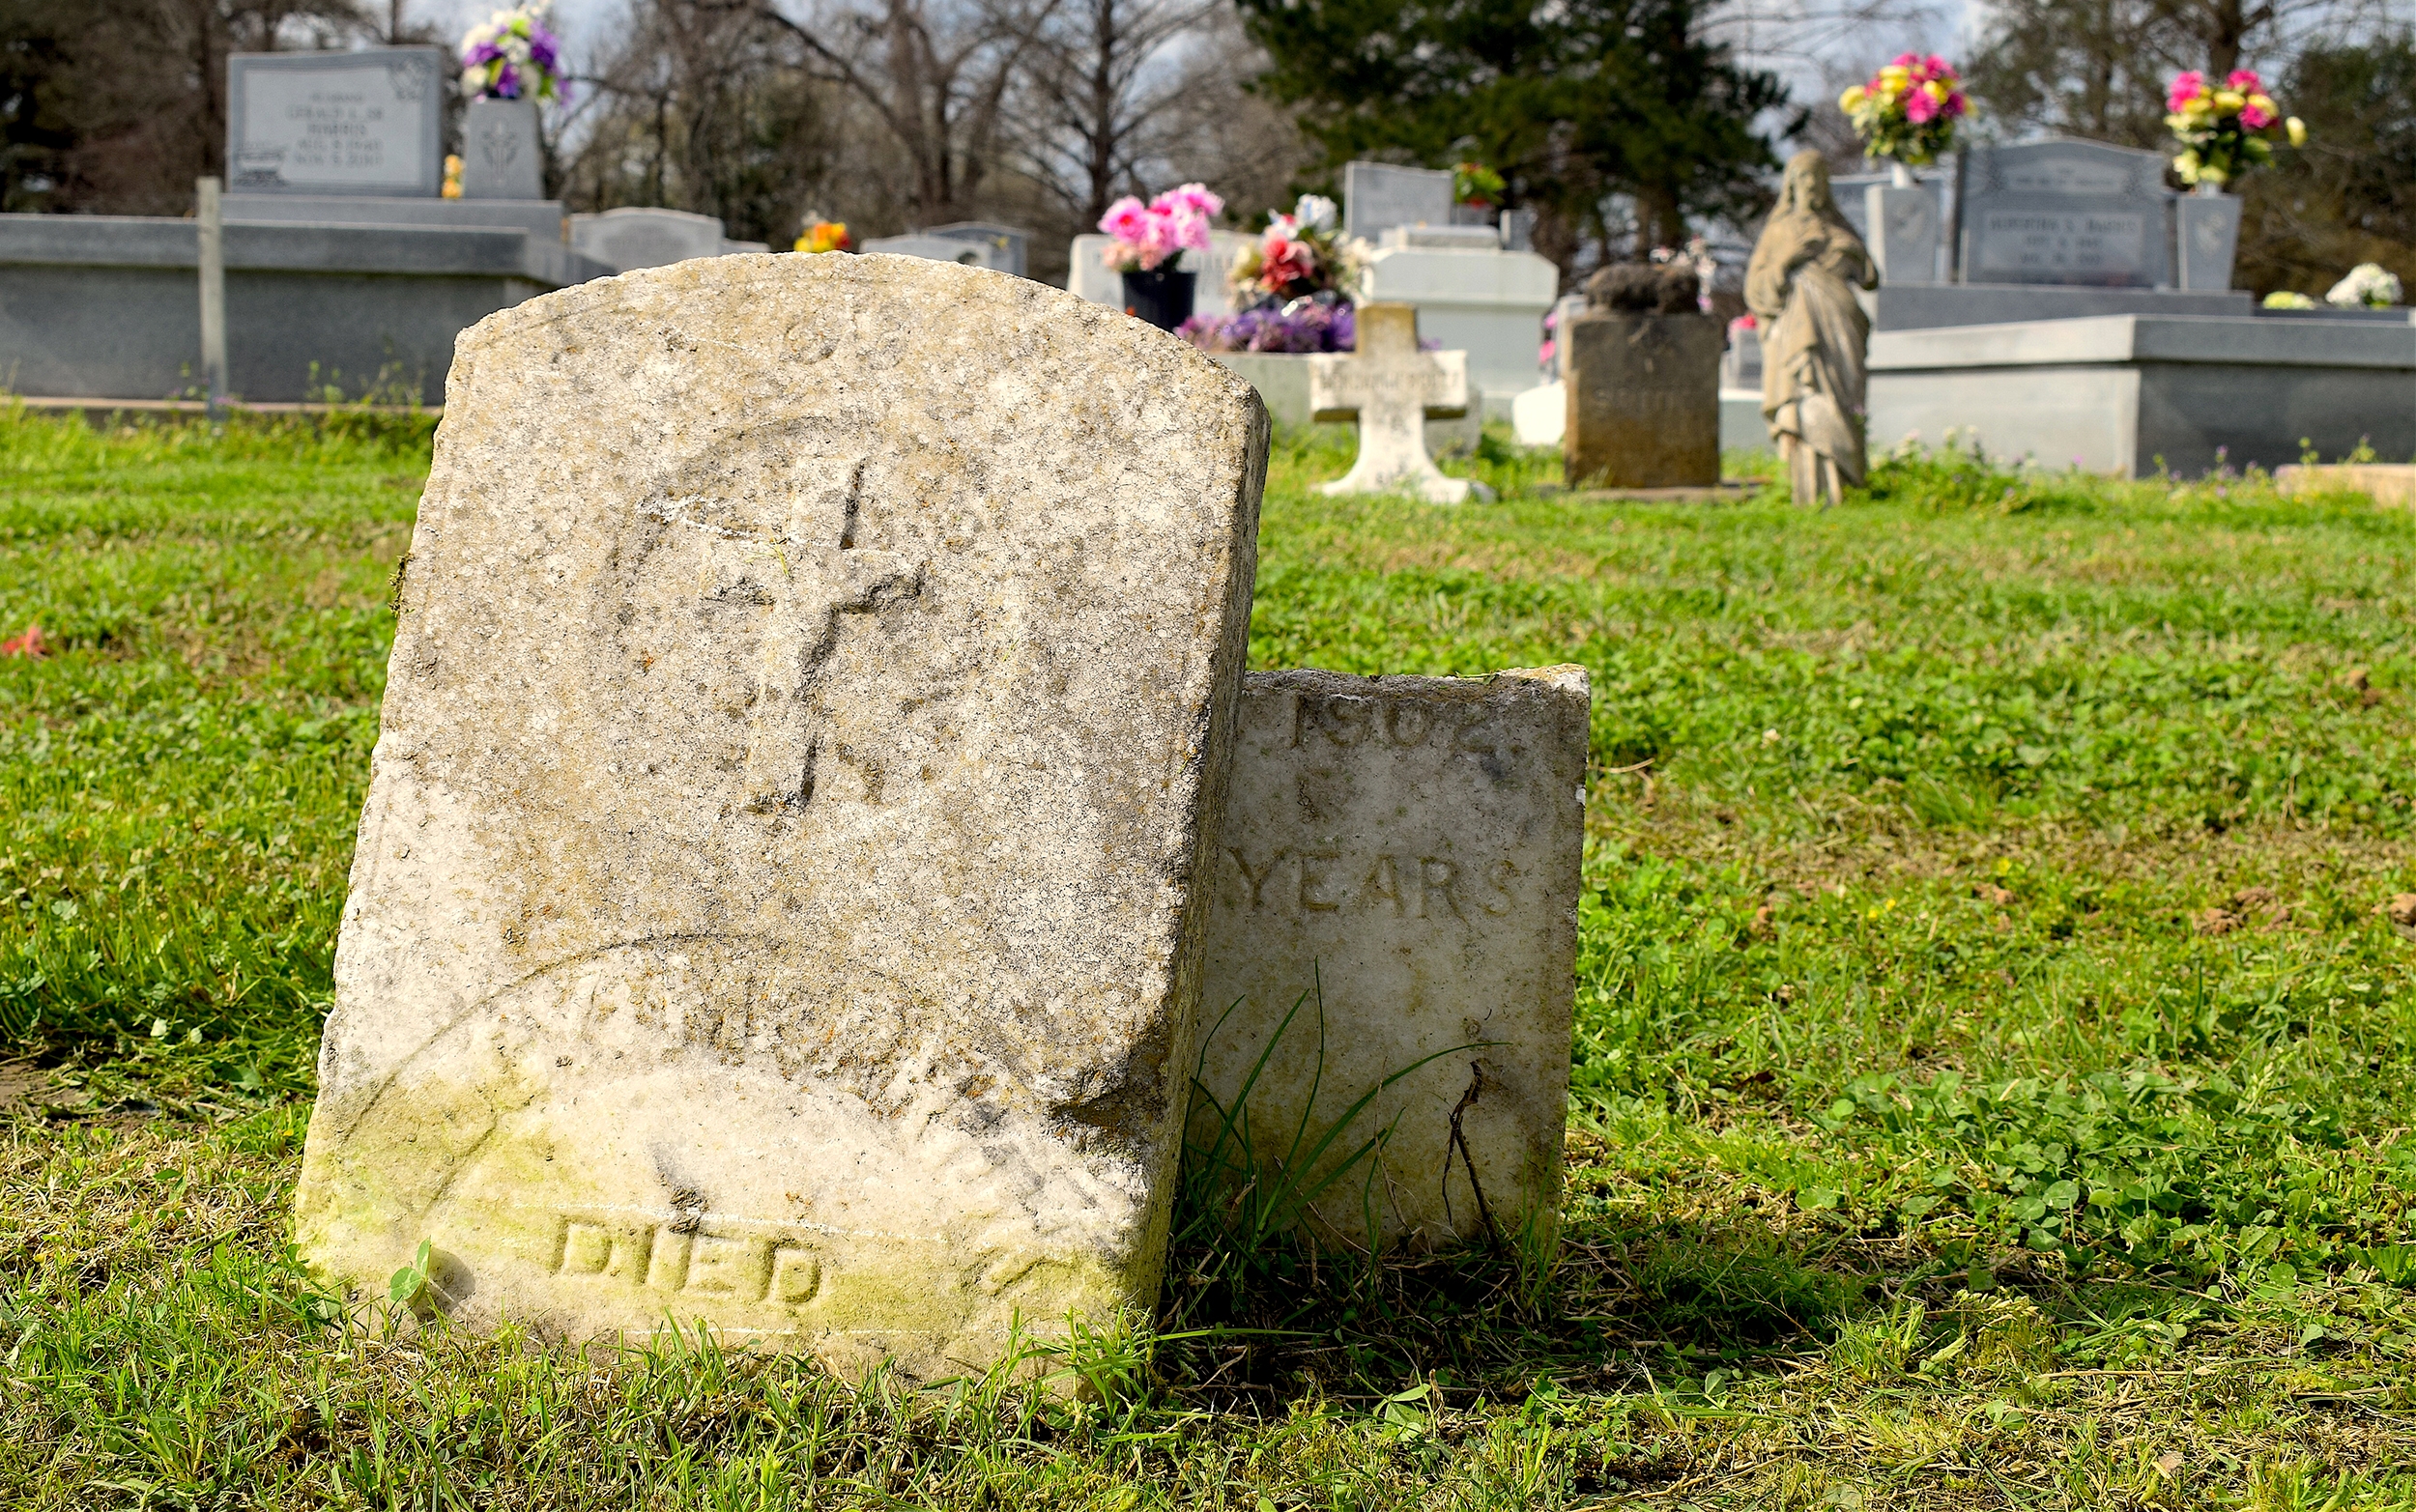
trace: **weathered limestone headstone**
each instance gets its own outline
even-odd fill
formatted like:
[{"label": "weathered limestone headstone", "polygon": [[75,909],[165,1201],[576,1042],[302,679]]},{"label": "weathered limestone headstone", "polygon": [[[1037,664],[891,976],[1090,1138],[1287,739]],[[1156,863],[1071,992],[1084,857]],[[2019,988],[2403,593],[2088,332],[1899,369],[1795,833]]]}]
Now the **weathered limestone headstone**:
[{"label": "weathered limestone headstone", "polygon": [[1345,477],[1319,486],[1328,495],[1406,491],[1439,504],[1463,502],[1473,490],[1470,481],[1447,477],[1436,469],[1426,448],[1424,426],[1426,418],[1454,418],[1466,414],[1469,398],[1465,352],[1421,352],[1418,342],[1416,307],[1403,303],[1370,302],[1358,307],[1355,353],[1313,356],[1309,360],[1311,413],[1315,420],[1357,420],[1358,455]]},{"label": "weathered limestone headstone", "polygon": [[1697,309],[1692,271],[1673,271],[1619,264],[1595,275],[1587,312],[1566,323],[1563,333],[1568,422],[1562,439],[1567,481],[1569,487],[1656,488],[1716,485],[1719,479],[1719,369],[1726,343],[1723,322]]},{"label": "weathered limestone headstone", "polygon": [[1197,873],[1218,827],[1246,639],[1268,422],[1252,391],[1183,343],[1038,283],[920,259],[752,255],[648,270],[534,300],[465,332],[410,556],[299,1196],[301,1248],[322,1271],[373,1293],[428,1240],[434,1303],[473,1327],[513,1318],[556,1336],[637,1335],[700,1318],[729,1340],[931,1376],[992,1359],[1015,1314],[1041,1329],[1155,1299],[1190,1068],[1206,901]]},{"label": "weathered limestone headstone", "polygon": [[[1351,676],[1309,670],[1253,674],[1246,682],[1233,785],[1216,855],[1202,1016],[1202,1082],[1215,1101],[1194,1103],[1192,1138],[1213,1148],[1222,1111],[1236,1108],[1261,1056],[1274,1047],[1248,1097],[1251,1154],[1275,1181],[1308,1112],[1307,1151],[1362,1095],[1426,1057],[1447,1051],[1381,1092],[1327,1153],[1325,1167],[1389,1127],[1381,1156],[1344,1173],[1315,1204],[1327,1228],[1365,1242],[1371,1216],[1379,1239],[1423,1247],[1495,1232],[1506,1240],[1532,1222],[1549,1230],[1559,1206],[1590,710],[1586,670],[1567,666],[1476,679]],[[1322,985],[1322,1056],[1316,997],[1282,1026],[1301,995]]]},{"label": "weathered limestone headstone", "polygon": [[363,50],[234,54],[228,57],[227,157],[231,189],[237,192],[436,196],[442,183],[443,49],[414,46]]}]

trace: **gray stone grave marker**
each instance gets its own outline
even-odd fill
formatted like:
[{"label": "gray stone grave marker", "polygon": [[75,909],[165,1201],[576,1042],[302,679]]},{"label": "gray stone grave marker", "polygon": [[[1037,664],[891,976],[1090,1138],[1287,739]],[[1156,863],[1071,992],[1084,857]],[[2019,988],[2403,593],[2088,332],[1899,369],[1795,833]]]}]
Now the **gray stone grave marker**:
[{"label": "gray stone grave marker", "polygon": [[1726,329],[1718,317],[1689,309],[1670,312],[1593,306],[1567,324],[1565,368],[1567,421],[1562,441],[1568,487],[1653,488],[1713,486],[1719,481],[1719,386]]},{"label": "gray stone grave marker", "polygon": [[415,46],[342,52],[235,54],[228,57],[228,188],[240,193],[437,196],[443,184],[443,50]]},{"label": "gray stone grave marker", "polygon": [[1970,283],[2021,283],[2151,288],[2172,282],[2168,194],[2161,184],[2165,159],[2157,154],[2086,141],[2053,140],[2026,145],[1971,148],[1965,180],[1963,277]]},{"label": "gray stone grave marker", "polygon": [[1343,214],[1345,234],[1373,241],[1390,228],[1403,226],[1450,226],[1453,219],[1452,173],[1360,161],[1345,163]]},{"label": "gray stone grave marker", "polygon": [[574,250],[621,271],[672,264],[694,258],[723,255],[726,241],[724,224],[712,216],[650,207],[623,207],[596,214],[572,215],[569,236]]},{"label": "gray stone grave marker", "polygon": [[1268,421],[1252,391],[1186,345],[1045,285],[922,259],[755,255],[647,270],[529,301],[465,332],[407,569],[299,1195],[301,1250],[325,1274],[374,1297],[424,1239],[435,1252],[423,1301],[469,1327],[514,1320],[554,1337],[645,1337],[673,1319],[761,1349],[807,1350],[850,1372],[893,1356],[909,1378],[953,1374],[993,1359],[1016,1315],[1040,1331],[1155,1301],[1194,1047],[1208,849],[1217,834],[1244,659]]},{"label": "gray stone grave marker", "polygon": [[[1349,1240],[1424,1247],[1550,1226],[1559,1207],[1590,714],[1586,670],[1567,666],[1482,678],[1359,677],[1310,670],[1251,674],[1246,681],[1233,784],[1215,860],[1203,1004],[1202,1087],[1191,1120],[1194,1147],[1238,1162],[1245,1148],[1266,1177],[1279,1181],[1305,1120],[1304,1152],[1364,1094],[1377,1094],[1307,1178],[1314,1184],[1368,1137],[1389,1129],[1380,1153],[1340,1174],[1314,1205],[1317,1219]],[[1232,1135],[1219,1148],[1226,1113],[1238,1114]]]},{"label": "gray stone grave marker", "polygon": [[470,101],[464,111],[462,198],[472,200],[536,200],[542,197],[542,155],[537,105],[533,100],[479,100]]},{"label": "gray stone grave marker", "polygon": [[1356,352],[1312,356],[1309,360],[1311,416],[1317,420],[1357,420],[1358,454],[1345,477],[1319,486],[1325,494],[1410,492],[1434,503],[1463,502],[1473,490],[1469,480],[1447,477],[1435,467],[1424,442],[1424,420],[1464,416],[1469,403],[1465,352],[1424,352],[1420,349],[1415,306],[1378,301],[1361,305],[1356,312]]}]

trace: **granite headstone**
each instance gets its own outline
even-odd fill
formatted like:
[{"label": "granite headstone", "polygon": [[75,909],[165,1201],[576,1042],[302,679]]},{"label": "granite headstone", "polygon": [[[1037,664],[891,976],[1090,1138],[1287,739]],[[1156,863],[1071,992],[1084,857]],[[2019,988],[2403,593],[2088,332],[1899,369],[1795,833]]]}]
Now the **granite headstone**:
[{"label": "granite headstone", "polygon": [[1973,147],[1965,171],[1962,269],[1964,281],[1974,284],[2048,284],[2143,289],[2171,283],[2170,195],[2163,186],[2164,158],[2158,154],[2087,141],[2058,139],[2023,145]]},{"label": "granite headstone", "polygon": [[[1397,226],[1451,226],[1453,220],[1453,177],[1452,173],[1353,160],[1344,166],[1344,228],[1346,235],[1375,242],[1385,231]],[[1497,232],[1492,245],[1500,245]]]},{"label": "granite headstone", "polygon": [[345,52],[239,53],[228,57],[227,157],[231,190],[240,193],[436,196],[443,183],[444,52],[437,47],[411,46]]}]

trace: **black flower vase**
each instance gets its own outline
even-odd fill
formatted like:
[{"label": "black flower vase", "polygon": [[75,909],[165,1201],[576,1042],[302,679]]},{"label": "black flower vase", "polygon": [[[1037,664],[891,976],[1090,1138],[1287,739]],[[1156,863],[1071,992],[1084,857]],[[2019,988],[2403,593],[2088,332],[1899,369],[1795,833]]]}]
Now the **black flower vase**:
[{"label": "black flower vase", "polygon": [[1151,271],[1125,271],[1122,275],[1126,312],[1159,328],[1173,331],[1192,316],[1194,304],[1196,272],[1163,266]]}]

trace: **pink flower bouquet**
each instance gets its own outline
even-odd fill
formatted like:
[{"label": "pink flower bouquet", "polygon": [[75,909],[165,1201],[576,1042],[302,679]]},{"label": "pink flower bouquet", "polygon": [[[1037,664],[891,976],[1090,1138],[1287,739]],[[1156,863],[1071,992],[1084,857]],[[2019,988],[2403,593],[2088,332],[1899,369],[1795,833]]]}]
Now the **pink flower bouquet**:
[{"label": "pink flower bouquet", "polygon": [[2279,130],[2293,147],[2304,145],[2307,131],[2298,117],[2284,119],[2254,70],[2234,70],[2218,85],[2197,71],[2179,72],[2169,85],[2167,124],[2184,150],[2172,160],[2175,171],[2187,185],[2219,187],[2251,167],[2272,162],[2271,137]]},{"label": "pink flower bouquet", "polygon": [[1102,257],[1107,266],[1120,271],[1149,271],[1179,256],[1183,250],[1207,250],[1211,221],[1224,209],[1221,198],[1196,182],[1160,194],[1147,204],[1131,195],[1112,203],[1098,227],[1112,239]]}]

